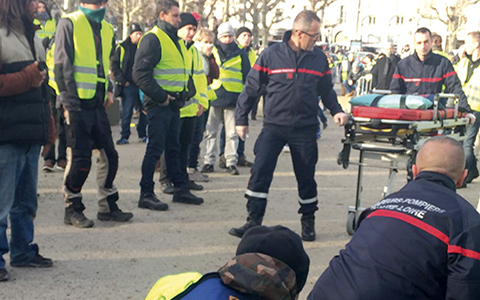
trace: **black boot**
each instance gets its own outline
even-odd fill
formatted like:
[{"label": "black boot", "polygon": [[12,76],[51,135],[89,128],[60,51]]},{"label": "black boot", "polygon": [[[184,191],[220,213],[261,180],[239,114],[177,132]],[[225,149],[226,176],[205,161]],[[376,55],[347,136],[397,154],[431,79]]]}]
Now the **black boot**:
[{"label": "black boot", "polygon": [[203,199],[192,194],[188,188],[182,188],[177,191],[174,192],[173,198],[173,202],[189,204],[199,205],[203,203],[204,201]]},{"label": "black boot", "polygon": [[125,222],[129,220],[133,217],[133,214],[129,212],[123,212],[123,211],[119,209],[118,205],[116,203],[119,198],[118,193],[113,194],[107,197],[107,201],[109,208],[110,211],[105,213],[101,212],[97,212],[97,219],[101,220],[102,221],[106,221]]},{"label": "black boot", "polygon": [[308,215],[302,215],[301,221],[302,229],[302,240],[307,241],[314,241],[316,236],[315,229],[315,217],[312,213]]},{"label": "black boot", "polygon": [[94,226],[94,222],[85,217],[84,213],[83,215],[83,210],[75,210],[72,205],[65,209],[64,223],[68,225],[73,225],[74,227],[83,228],[90,228]]},{"label": "black boot", "polygon": [[263,217],[265,213],[266,203],[266,199],[251,198],[247,196],[248,201],[247,204],[247,209],[248,213],[247,222],[242,226],[238,228],[232,228],[229,230],[229,234],[237,237],[241,238],[247,230],[253,227],[262,225]]}]

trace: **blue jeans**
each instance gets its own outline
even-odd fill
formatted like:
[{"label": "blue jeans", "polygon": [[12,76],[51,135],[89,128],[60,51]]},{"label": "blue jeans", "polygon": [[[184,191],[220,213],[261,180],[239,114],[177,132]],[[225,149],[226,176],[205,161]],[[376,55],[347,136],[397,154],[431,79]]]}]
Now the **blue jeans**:
[{"label": "blue jeans", "polygon": [[[122,105],[121,138],[128,140],[130,135],[130,125],[133,113],[133,109],[139,100],[139,89],[131,85],[127,87],[123,87],[122,98]],[[146,131],[146,117],[141,111],[139,114],[139,119],[136,127],[137,129],[138,137],[142,138],[147,136]]]},{"label": "blue jeans", "polygon": [[470,172],[474,171],[477,167],[477,161],[474,154],[474,145],[480,126],[480,112],[473,111],[473,113],[477,119],[476,119],[475,123],[467,127],[466,138],[463,143],[464,147],[465,156],[466,162],[466,168]]},{"label": "blue jeans", "polygon": [[[220,156],[224,154],[225,150],[225,127],[226,126],[222,125],[222,130],[220,136]],[[244,151],[245,153],[245,141],[239,139],[238,147],[237,148],[237,152],[238,158],[243,157],[245,156]]]},{"label": "blue jeans", "polygon": [[[40,145],[20,145],[6,144],[0,146],[0,269],[5,268],[5,262],[2,256],[10,250],[10,254],[11,262],[17,262],[19,263],[28,261],[34,256],[35,250],[29,245],[33,242],[34,228],[33,220],[36,214],[37,208],[37,192],[38,164],[40,149]],[[10,249],[6,234],[8,215],[10,215],[11,230]]]},{"label": "blue jeans", "polygon": [[348,83],[346,79],[344,82],[343,80],[343,84],[345,88],[347,93],[352,93],[350,92],[355,91],[356,87],[356,84],[351,85],[353,86],[348,85]]},{"label": "blue jeans", "polygon": [[180,161],[180,144],[179,140],[180,132],[180,121],[179,110],[173,107],[173,103],[166,106],[156,106],[151,108],[147,111],[148,127],[148,139],[147,146],[141,169],[142,173],[142,177],[140,182],[141,194],[154,194],[154,182],[153,180],[156,164],[160,157],[164,150],[169,178],[175,187],[181,188],[188,186],[188,174],[181,170]]}]

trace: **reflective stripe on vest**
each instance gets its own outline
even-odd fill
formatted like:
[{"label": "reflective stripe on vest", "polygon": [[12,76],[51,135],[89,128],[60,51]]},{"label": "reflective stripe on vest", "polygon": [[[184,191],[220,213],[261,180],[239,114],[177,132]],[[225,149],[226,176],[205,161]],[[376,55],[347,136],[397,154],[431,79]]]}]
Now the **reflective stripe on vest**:
[{"label": "reflective stripe on vest", "polygon": [[480,111],[480,67],[474,68],[473,74],[467,83],[465,82],[468,74],[468,66],[470,62],[468,58],[463,58],[458,64],[458,70],[457,74],[461,82],[462,82],[463,90],[468,100],[468,102],[472,110],[476,111]]},{"label": "reflective stripe on vest", "polygon": [[[95,97],[97,82],[105,83],[105,97],[107,96],[108,82],[107,78],[99,78],[97,72],[97,64],[96,49],[93,32],[89,22],[84,13],[79,10],[65,16],[65,18],[69,18],[72,22],[73,26],[74,60],[74,78],[77,88],[78,97],[81,99],[91,99]],[[104,73],[106,77],[110,68],[110,55],[112,48],[112,40],[114,35],[112,26],[102,19],[101,26],[102,60]]]},{"label": "reflective stripe on vest", "polygon": [[161,46],[161,59],[154,68],[153,73],[153,77],[159,86],[166,91],[171,92],[181,92],[185,90],[188,77],[186,74],[185,63],[184,58],[182,54],[186,52],[185,46],[182,40],[179,40],[179,45],[183,53],[180,53],[171,38],[162,30],[158,26],[154,26],[151,30],[144,35],[153,34],[157,37]]},{"label": "reflective stripe on vest", "polygon": [[48,74],[49,78],[48,85],[55,91],[58,96],[59,92],[58,87],[55,80],[54,65],[54,59],[55,43],[52,43],[51,47],[47,50],[46,57],[46,63],[48,70]]},{"label": "reflective stripe on vest", "polygon": [[241,71],[242,69],[242,59],[240,55],[238,55],[222,63],[217,48],[214,48],[212,52],[219,67],[220,72],[219,79],[213,80],[212,87],[215,91],[216,90],[223,86],[226,91],[236,93],[241,93],[243,89],[243,76]]},{"label": "reflective stripe on vest", "polygon": [[40,26],[40,29],[36,31],[36,35],[41,39],[48,38],[46,37],[50,38],[55,34],[56,28],[56,23],[54,19],[50,19],[45,22],[45,25],[41,25],[43,24],[37,19],[34,19],[33,23],[36,25]]},{"label": "reflective stripe on vest", "polygon": [[187,51],[184,55],[186,61],[192,65],[187,65],[188,74],[193,73],[192,76],[193,81],[196,90],[196,94],[192,98],[188,100],[185,104],[180,110],[180,118],[191,117],[195,117],[199,110],[198,104],[202,105],[206,109],[208,109],[208,100],[206,95],[207,87],[207,82],[205,74],[203,68],[203,60],[200,56],[199,52],[196,48],[192,46]]}]

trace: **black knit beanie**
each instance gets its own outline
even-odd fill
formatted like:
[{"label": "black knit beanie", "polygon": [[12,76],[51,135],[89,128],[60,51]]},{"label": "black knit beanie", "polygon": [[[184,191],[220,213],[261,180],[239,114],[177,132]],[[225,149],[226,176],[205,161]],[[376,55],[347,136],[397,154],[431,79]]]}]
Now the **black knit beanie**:
[{"label": "black knit beanie", "polygon": [[279,260],[286,264],[295,272],[296,276],[297,292],[301,291],[305,284],[308,276],[310,260],[303,247],[302,241],[299,235],[287,228],[282,226],[267,227],[265,226],[256,226],[245,232],[238,246],[236,253],[237,256],[242,254],[251,253],[263,253]]},{"label": "black knit beanie", "polygon": [[187,25],[199,26],[198,25],[198,23],[194,16],[190,13],[181,13],[180,15],[181,21],[179,27],[178,25],[178,29],[179,29]]}]

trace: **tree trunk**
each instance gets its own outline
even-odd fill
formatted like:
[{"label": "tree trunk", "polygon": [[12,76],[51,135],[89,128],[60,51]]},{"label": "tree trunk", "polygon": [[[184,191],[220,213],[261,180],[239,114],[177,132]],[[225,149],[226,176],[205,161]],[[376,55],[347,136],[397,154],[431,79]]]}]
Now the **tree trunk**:
[{"label": "tree trunk", "polygon": [[128,26],[130,22],[129,17],[130,17],[128,11],[128,0],[122,0],[123,9],[122,28],[122,40],[124,40],[127,38],[128,32]]},{"label": "tree trunk", "polygon": [[261,13],[262,21],[262,44],[263,46],[267,46],[268,45],[268,41],[269,29],[267,24],[268,4],[268,0],[263,0],[262,3],[262,15]]},{"label": "tree trunk", "polygon": [[257,45],[259,42],[260,29],[258,25],[260,20],[260,12],[256,7],[253,9],[252,20],[253,26],[252,30],[253,42],[254,45]]}]

